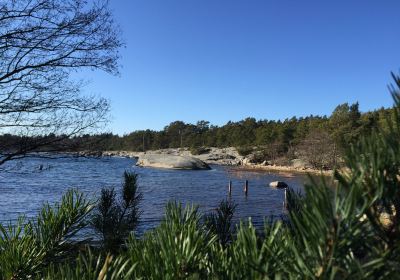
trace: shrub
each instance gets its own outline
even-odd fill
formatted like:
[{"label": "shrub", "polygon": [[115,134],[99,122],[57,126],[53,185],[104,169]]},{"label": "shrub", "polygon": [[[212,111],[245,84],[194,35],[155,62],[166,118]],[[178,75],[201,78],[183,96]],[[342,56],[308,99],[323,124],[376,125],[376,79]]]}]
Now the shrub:
[{"label": "shrub", "polygon": [[76,236],[79,231],[86,226],[85,220],[93,205],[80,193],[74,190],[70,190],[62,198],[60,203],[52,206],[45,204],[40,211],[36,219],[27,221],[21,216],[16,223],[5,226],[0,223],[0,279],[26,279],[31,278],[40,273],[51,263],[59,262],[69,258],[76,251],[70,250],[83,241]]},{"label": "shrub", "polygon": [[217,238],[208,235],[200,223],[200,216],[196,207],[187,205],[184,209],[181,204],[174,202],[167,203],[165,218],[155,230],[146,234],[142,240],[137,240],[132,235],[127,244],[128,248],[127,255],[136,266],[134,273],[134,278],[157,279],[206,279],[208,274],[209,252],[211,247]]},{"label": "shrub", "polygon": [[91,220],[91,224],[94,229],[99,235],[101,239],[103,250],[111,252],[116,252],[128,237],[131,231],[135,230],[138,224],[140,215],[139,204],[142,198],[142,194],[138,192],[137,174],[131,173],[124,171],[124,182],[122,188],[121,198],[117,200],[115,191],[113,188],[109,189],[103,188],[101,192],[101,196],[93,214]]},{"label": "shrub", "polygon": [[90,280],[97,279],[101,280],[112,279],[117,279],[124,280],[131,279],[134,268],[135,268],[125,256],[114,257],[110,255],[103,256],[95,254],[89,249],[79,255],[73,264],[70,262],[66,262],[59,264],[51,264],[41,279],[48,280],[52,280],[56,279],[61,280]]},{"label": "shrub", "polygon": [[232,220],[237,205],[230,201],[222,200],[220,203],[218,208],[212,213],[206,214],[204,217],[204,223],[207,228],[214,234],[218,237],[218,239],[222,246],[225,246],[232,241],[233,237]]},{"label": "shrub", "polygon": [[244,146],[240,147],[237,147],[237,152],[238,150],[239,155],[244,156],[246,156],[253,152],[253,148],[248,146]]}]

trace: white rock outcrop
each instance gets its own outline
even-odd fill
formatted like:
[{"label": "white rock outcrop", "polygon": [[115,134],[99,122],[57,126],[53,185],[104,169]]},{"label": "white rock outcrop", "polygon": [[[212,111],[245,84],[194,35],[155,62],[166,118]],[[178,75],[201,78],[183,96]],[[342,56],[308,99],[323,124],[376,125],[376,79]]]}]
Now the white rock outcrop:
[{"label": "white rock outcrop", "polygon": [[147,153],[139,156],[138,160],[136,164],[138,166],[146,167],[163,168],[172,169],[195,170],[206,170],[211,168],[206,163],[196,158],[189,156],[185,156],[169,154],[157,154]]}]

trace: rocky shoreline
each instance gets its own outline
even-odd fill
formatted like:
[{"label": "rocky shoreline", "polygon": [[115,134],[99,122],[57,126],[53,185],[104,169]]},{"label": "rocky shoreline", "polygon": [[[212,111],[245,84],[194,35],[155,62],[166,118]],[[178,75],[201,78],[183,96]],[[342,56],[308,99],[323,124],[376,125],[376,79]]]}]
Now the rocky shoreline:
[{"label": "rocky shoreline", "polygon": [[[323,174],[328,175],[333,172],[330,170],[320,170],[312,168],[299,159],[292,160],[290,165],[283,166],[271,164],[267,162],[257,163],[252,162],[252,155],[244,156],[240,155],[236,148],[232,147],[224,148],[209,147],[211,148],[206,148],[204,152],[200,154],[192,154],[189,148],[173,148],[157,150],[153,150],[144,152],[120,151],[104,151],[95,155],[106,156],[114,156],[132,158],[137,158],[135,159],[156,155],[164,155],[188,157],[192,157],[200,160],[209,165],[216,165],[235,166],[242,167],[246,169],[268,171],[274,172],[299,173],[304,173]],[[89,153],[85,153],[85,155],[94,155]]]}]

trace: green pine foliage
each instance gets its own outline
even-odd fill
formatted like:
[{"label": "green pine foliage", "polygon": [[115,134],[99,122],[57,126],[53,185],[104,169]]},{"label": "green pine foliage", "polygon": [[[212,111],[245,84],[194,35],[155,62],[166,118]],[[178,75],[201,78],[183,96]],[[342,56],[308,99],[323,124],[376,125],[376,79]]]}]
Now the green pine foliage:
[{"label": "green pine foliage", "polygon": [[138,224],[141,212],[139,208],[139,204],[142,199],[142,194],[138,192],[137,174],[126,171],[124,173],[124,182],[122,186],[122,191],[120,200],[117,198],[114,188],[109,189],[105,188],[102,189],[100,198],[93,212],[91,220],[91,225],[100,238],[102,249],[107,252],[117,252],[131,232],[135,230]]},{"label": "green pine foliage", "polygon": [[216,237],[209,234],[200,223],[200,217],[197,207],[188,205],[183,208],[181,204],[174,202],[167,203],[165,218],[158,228],[146,234],[142,239],[138,240],[132,236],[127,242],[128,250],[126,255],[136,267],[134,274],[135,278],[172,279],[205,279],[209,273],[209,264],[210,262],[209,253],[216,241]]},{"label": "green pine foliage", "polygon": [[52,263],[44,273],[41,279],[50,280],[89,280],[96,279],[100,280],[113,279],[119,279],[123,280],[132,279],[132,274],[136,266],[131,264],[125,257],[114,257],[110,255],[103,256],[93,254],[89,248],[86,248],[86,250],[80,254],[74,262]]},{"label": "green pine foliage", "polygon": [[211,232],[217,236],[219,241],[221,245],[225,246],[232,241],[233,237],[233,226],[232,221],[235,210],[237,205],[231,201],[225,200],[221,200],[219,207],[212,212],[204,215],[204,224]]},{"label": "green pine foliage", "polygon": [[51,207],[47,204],[43,206],[36,219],[27,221],[24,217],[19,218],[15,224],[4,225],[0,224],[0,279],[26,279],[33,278],[38,275],[47,267],[54,262],[71,258],[76,254],[78,245],[84,241],[75,235],[87,225],[86,219],[92,208],[92,204],[80,193],[75,190],[71,190],[63,196],[60,203]]}]

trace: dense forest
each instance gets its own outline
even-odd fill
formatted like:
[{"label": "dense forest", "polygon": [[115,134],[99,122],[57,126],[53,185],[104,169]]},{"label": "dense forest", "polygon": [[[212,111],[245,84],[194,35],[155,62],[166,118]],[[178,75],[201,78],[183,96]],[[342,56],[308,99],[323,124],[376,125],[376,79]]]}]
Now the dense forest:
[{"label": "dense forest", "polygon": [[[288,160],[295,158],[304,158],[315,167],[334,167],[340,160],[344,149],[351,143],[358,139],[360,135],[378,127],[384,126],[384,120],[393,114],[393,109],[381,109],[365,113],[360,112],[358,103],[352,104],[345,103],[336,107],[331,116],[314,116],[286,119],[282,121],[268,120],[257,120],[253,118],[249,118],[236,122],[229,122],[222,126],[215,126],[206,121],[200,121],[195,124],[185,123],[181,121],[172,122],[161,131],[145,130],[135,131],[129,134],[122,136],[107,134],[100,135],[95,137],[87,135],[82,137],[87,139],[81,142],[91,143],[91,149],[106,150],[118,150],[141,151],[169,148],[189,147],[194,153],[199,152],[199,147],[237,147],[240,153],[244,155],[252,152],[256,154],[255,162],[271,161],[281,164],[287,164]],[[92,144],[96,138],[96,144]]]},{"label": "dense forest", "polygon": [[[358,103],[350,104],[346,103],[337,106],[330,116],[312,116],[279,120],[257,120],[253,118],[249,118],[236,122],[229,122],[222,126],[215,126],[206,121],[199,121],[195,124],[185,123],[181,121],[172,122],[161,131],[147,130],[140,130],[121,136],[112,134],[86,135],[67,138],[62,142],[57,141],[54,147],[47,145],[47,150],[52,151],[62,150],[62,145],[76,151],[87,150],[95,151],[110,150],[143,151],[170,148],[189,147],[193,153],[201,153],[201,147],[236,147],[242,155],[254,153],[253,162],[270,161],[277,164],[286,165],[292,159],[298,158],[303,159],[316,168],[332,168],[341,163],[342,155],[345,148],[358,139],[361,134],[370,132],[375,128],[381,127],[385,129],[384,120],[393,115],[393,109],[382,109],[364,113],[360,112]],[[32,143],[33,139],[22,138],[10,135],[3,135],[0,142],[7,146],[18,145],[23,146],[25,141]],[[45,140],[50,143],[52,135],[34,138],[39,142]]]}]

